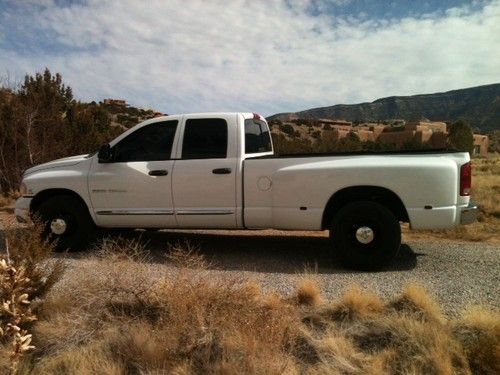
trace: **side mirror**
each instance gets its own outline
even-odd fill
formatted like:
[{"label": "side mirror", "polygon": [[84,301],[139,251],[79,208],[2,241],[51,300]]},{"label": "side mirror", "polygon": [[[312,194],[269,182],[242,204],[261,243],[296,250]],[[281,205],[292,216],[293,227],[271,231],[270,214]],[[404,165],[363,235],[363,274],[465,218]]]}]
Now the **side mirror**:
[{"label": "side mirror", "polygon": [[99,163],[108,163],[112,161],[112,155],[111,146],[108,144],[102,145],[98,153],[98,159]]}]

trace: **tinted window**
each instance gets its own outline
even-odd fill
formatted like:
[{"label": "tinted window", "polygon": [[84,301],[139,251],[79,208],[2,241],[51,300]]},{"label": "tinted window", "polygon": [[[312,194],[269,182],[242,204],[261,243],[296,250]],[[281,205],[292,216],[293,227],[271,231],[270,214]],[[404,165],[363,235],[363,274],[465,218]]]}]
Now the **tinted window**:
[{"label": "tinted window", "polygon": [[154,123],[143,127],[130,134],[116,145],[114,147],[114,160],[117,162],[140,161],[166,160],[170,159],[173,142],[178,121],[167,121]]},{"label": "tinted window", "polygon": [[264,121],[252,119],[245,119],[245,153],[256,153],[263,152],[272,151],[270,136],[268,126]]},{"label": "tinted window", "polygon": [[221,119],[188,119],[185,126],[182,153],[182,159],[226,158],[227,150],[227,124],[225,120]]}]

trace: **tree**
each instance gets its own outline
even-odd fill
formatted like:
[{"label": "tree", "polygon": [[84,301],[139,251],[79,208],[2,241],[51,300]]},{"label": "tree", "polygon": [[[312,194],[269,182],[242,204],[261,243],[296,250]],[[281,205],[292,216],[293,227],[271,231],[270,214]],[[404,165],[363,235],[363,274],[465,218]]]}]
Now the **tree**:
[{"label": "tree", "polygon": [[339,152],[353,152],[360,151],[362,148],[362,144],[358,136],[355,132],[351,131],[346,135],[346,137],[340,139],[337,144],[336,147],[336,151]]},{"label": "tree", "polygon": [[[22,85],[18,85],[15,89],[8,87],[4,84],[0,86],[0,191],[4,193],[18,188],[20,183],[23,171],[33,165],[69,155],[86,153],[96,150],[101,145],[121,133],[121,128],[112,126],[109,111],[102,105],[81,103],[74,100],[71,88],[65,85],[60,74],[53,75],[47,68],[43,73],[37,73],[33,76],[27,75]],[[0,83],[5,82],[0,79]]]},{"label": "tree", "polygon": [[301,138],[296,138],[288,139],[284,134],[279,134],[271,133],[273,142],[274,150],[275,154],[280,155],[292,154],[307,153],[312,153],[313,151],[311,143],[309,140]]},{"label": "tree", "polygon": [[499,153],[500,151],[500,130],[494,130],[489,136],[489,146],[488,151],[491,152]]},{"label": "tree", "polygon": [[318,152],[326,153],[331,152],[335,152],[337,144],[339,138],[339,134],[338,130],[334,129],[332,130],[323,132],[317,140],[315,147]]},{"label": "tree", "polygon": [[460,151],[472,153],[473,149],[473,133],[471,128],[467,122],[460,120],[450,126],[448,138],[448,143],[449,147],[456,149]]},{"label": "tree", "polygon": [[48,68],[42,73],[37,73],[33,76],[26,75],[24,82],[20,89],[18,94],[23,108],[20,114],[23,117],[22,122],[29,136],[26,141],[30,146],[32,156],[30,162],[33,164],[41,163],[59,157],[67,151],[67,123],[66,114],[74,103],[72,92],[71,88],[63,84],[62,77],[58,72],[54,76]]}]

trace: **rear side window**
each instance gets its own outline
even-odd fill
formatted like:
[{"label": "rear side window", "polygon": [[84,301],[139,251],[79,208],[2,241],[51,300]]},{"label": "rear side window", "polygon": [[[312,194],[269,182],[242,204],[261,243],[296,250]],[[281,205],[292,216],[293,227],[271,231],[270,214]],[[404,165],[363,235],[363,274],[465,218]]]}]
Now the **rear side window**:
[{"label": "rear side window", "polygon": [[185,126],[182,151],[182,159],[199,159],[226,158],[228,141],[228,132],[226,120],[214,118],[215,119],[188,119]]},{"label": "rear side window", "polygon": [[171,156],[172,146],[178,122],[177,120],[169,121],[159,122],[144,126],[129,135],[113,147],[114,153],[114,162],[143,161],[168,160]]},{"label": "rear side window", "polygon": [[254,119],[245,119],[245,152],[246,154],[272,151],[271,141],[269,131],[267,124],[263,121]]}]

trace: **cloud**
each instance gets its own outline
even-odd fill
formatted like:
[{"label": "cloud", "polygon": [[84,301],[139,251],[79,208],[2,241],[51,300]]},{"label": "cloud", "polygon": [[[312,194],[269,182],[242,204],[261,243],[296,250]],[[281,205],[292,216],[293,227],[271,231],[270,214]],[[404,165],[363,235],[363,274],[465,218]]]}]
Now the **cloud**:
[{"label": "cloud", "polygon": [[105,97],[124,97],[134,104],[158,109],[170,113],[215,110],[234,110],[257,111],[266,114],[334,104],[372,100],[383,96],[433,92],[496,82],[500,81],[500,7],[500,1],[491,2],[478,9],[465,6],[448,10],[444,13],[390,20],[349,17],[336,17],[334,13],[311,13],[306,9],[318,2],[312,0],[290,1],[202,1],[198,0],[137,2],[132,0],[90,1],[62,6],[48,0],[43,6],[25,7],[22,12],[13,8],[2,21],[5,26],[17,22],[21,28],[18,39],[5,27],[0,30],[11,42],[0,42],[0,71],[8,71],[21,75],[41,70],[46,66],[60,73],[78,96],[85,100],[99,100]]}]

